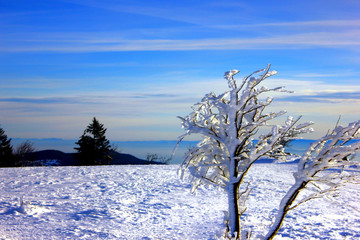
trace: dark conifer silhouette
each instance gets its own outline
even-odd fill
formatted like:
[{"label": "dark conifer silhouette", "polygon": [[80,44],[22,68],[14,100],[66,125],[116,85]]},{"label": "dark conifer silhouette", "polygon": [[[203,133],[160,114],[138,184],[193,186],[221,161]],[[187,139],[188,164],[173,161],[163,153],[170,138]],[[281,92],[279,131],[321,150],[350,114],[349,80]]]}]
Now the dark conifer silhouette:
[{"label": "dark conifer silhouette", "polygon": [[11,144],[11,139],[9,139],[2,128],[0,128],[0,167],[10,167],[14,166],[13,151]]},{"label": "dark conifer silhouette", "polygon": [[81,165],[98,165],[109,164],[112,159],[110,155],[112,151],[109,140],[106,139],[105,133],[107,129],[94,117],[91,124],[88,125],[80,139],[75,143],[80,146],[74,148],[77,152],[76,156],[79,161]]}]

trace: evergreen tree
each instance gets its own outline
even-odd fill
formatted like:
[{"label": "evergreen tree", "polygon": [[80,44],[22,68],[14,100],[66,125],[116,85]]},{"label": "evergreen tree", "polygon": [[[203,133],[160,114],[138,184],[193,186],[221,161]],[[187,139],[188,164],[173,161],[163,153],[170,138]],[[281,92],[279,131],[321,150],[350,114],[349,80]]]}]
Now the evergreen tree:
[{"label": "evergreen tree", "polygon": [[14,166],[13,151],[11,144],[11,139],[8,139],[7,135],[6,135],[4,130],[1,127],[0,129],[0,167],[10,167]]},{"label": "evergreen tree", "polygon": [[106,139],[105,133],[107,129],[94,117],[91,124],[89,124],[80,138],[76,143],[79,147],[73,148],[78,151],[76,156],[82,165],[97,165],[108,164],[112,159],[110,155],[112,150],[110,144],[109,140]]}]

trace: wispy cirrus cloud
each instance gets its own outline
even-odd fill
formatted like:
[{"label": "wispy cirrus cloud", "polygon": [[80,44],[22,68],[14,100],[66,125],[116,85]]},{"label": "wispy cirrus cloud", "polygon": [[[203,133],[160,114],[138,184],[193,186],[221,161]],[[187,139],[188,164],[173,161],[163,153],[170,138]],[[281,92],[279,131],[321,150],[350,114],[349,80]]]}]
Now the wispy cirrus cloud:
[{"label": "wispy cirrus cloud", "polygon": [[[137,1],[129,1],[95,0],[91,1],[81,0],[63,0],[77,5],[106,10],[110,12],[127,13],[138,15],[164,19],[187,24],[191,26],[201,26],[211,28],[223,28],[227,29],[246,28],[277,27],[360,27],[360,20],[336,19],[331,19],[331,16],[337,13],[327,11],[327,15],[330,19],[324,20],[309,20],[261,22],[261,20],[247,14],[255,11],[259,12],[258,8],[254,9],[252,4],[244,2],[224,1],[196,1],[191,3],[190,7],[188,3],[166,4],[154,4],[154,2],[142,2],[140,6]],[[294,7],[300,11],[304,10],[304,14],[308,8],[308,4],[297,4],[295,7],[293,3],[282,3],[282,5],[289,7]],[[263,4],[269,13],[276,11],[278,7],[276,3]],[[353,3],[353,12],[359,7]],[[231,24],[235,22],[243,22],[243,24]],[[323,4],[328,3],[324,0]],[[348,12],[351,17],[353,15]],[[325,7],[323,11],[326,11]]]},{"label": "wispy cirrus cloud", "polygon": [[83,103],[89,104],[89,103],[93,104],[97,103],[96,99],[84,97],[13,97],[9,98],[0,98],[0,102],[14,103],[18,103],[39,104],[85,104]]},{"label": "wispy cirrus cloud", "polygon": [[[210,79],[194,78],[193,81],[185,82],[166,82],[153,86],[148,85],[144,86],[140,89],[123,91],[110,89],[104,90],[94,90],[86,93],[81,91],[71,93],[71,95],[47,96],[45,93],[44,96],[12,97],[4,97],[0,98],[0,102],[17,103],[42,104],[115,104],[120,103],[134,105],[141,103],[142,106],[150,103],[150,105],[156,103],[154,107],[171,102],[183,102],[183,106],[190,102],[200,100],[203,95],[215,89],[217,94],[227,90],[225,80],[221,79]],[[338,102],[351,100],[360,101],[360,85],[346,85],[331,83],[333,84],[318,80],[299,80],[276,78],[276,76],[271,79],[264,84],[270,88],[283,86],[287,89],[296,91],[291,94],[276,94],[279,101],[317,101]],[[308,76],[323,77],[323,74],[308,73],[300,76]]]},{"label": "wispy cirrus cloud", "polygon": [[[191,4],[182,1],[171,3],[163,2],[163,4],[158,4],[155,2],[149,1],[141,2],[140,4],[136,1],[122,1],[102,0],[100,1],[96,0],[92,1],[80,0],[63,0],[63,1],[82,6],[106,10],[110,12],[125,13],[141,16],[145,16],[170,21],[192,25],[206,25],[210,22],[215,23],[221,21],[229,21],[233,20],[233,17],[218,10],[219,5],[215,6],[211,1],[192,1]],[[237,4],[230,7],[236,6],[236,9],[230,10],[235,13],[237,9],[242,9],[247,5],[243,4],[241,5]],[[207,16],[213,16],[210,18]]]},{"label": "wispy cirrus cloud", "polygon": [[307,73],[293,74],[293,77],[302,78],[333,78],[344,77],[348,77],[359,76],[360,74],[360,73],[351,71],[347,71],[343,72],[340,72],[336,73],[332,72],[324,73]]},{"label": "wispy cirrus cloud", "polygon": [[355,104],[359,104],[360,102],[360,92],[353,92],[349,91],[347,92],[316,92],[312,94],[300,95],[283,97],[278,99],[278,101],[297,102],[309,102],[314,103],[318,102],[329,103],[336,103],[347,102]]},{"label": "wispy cirrus cloud", "polygon": [[360,30],[339,32],[319,32],[305,33],[289,35],[279,34],[275,36],[265,37],[221,38],[193,39],[179,39],[175,40],[171,39],[146,39],[142,40],[134,39],[100,39],[95,37],[87,39],[73,39],[72,41],[57,39],[49,39],[44,42],[40,42],[32,40],[27,40],[25,45],[24,41],[20,41],[16,44],[7,42],[3,39],[3,44],[0,48],[0,52],[37,52],[41,51],[46,52],[110,52],[133,51],[177,51],[200,50],[230,50],[253,49],[290,49],[313,48],[353,48],[358,49],[360,46]]},{"label": "wispy cirrus cloud", "polygon": [[260,23],[248,24],[226,25],[212,25],[212,27],[217,28],[227,29],[248,28],[253,28],[272,27],[270,28],[279,27],[304,27],[309,28],[309,27],[313,28],[322,27],[360,27],[360,20],[356,19],[352,20],[343,20],[339,19],[341,20],[327,20],[305,21],[298,21],[276,22]]},{"label": "wispy cirrus cloud", "polygon": [[[360,85],[356,83],[346,85],[341,82],[334,83],[330,83],[325,81],[319,80],[300,80],[277,78],[275,78],[268,81],[268,83],[271,87],[280,86],[285,86],[287,89],[295,91],[295,92],[289,95],[280,95],[283,101],[287,100],[290,101],[295,101],[303,99],[317,98],[319,99],[328,100],[333,99],[334,101],[351,100],[360,100]],[[308,74],[304,73],[303,76],[324,77],[322,74],[310,73]],[[343,76],[341,75],[337,75],[333,74],[336,76]]]},{"label": "wispy cirrus cloud", "polygon": [[[175,116],[187,114],[191,111],[190,106],[200,100],[204,94],[214,90],[218,95],[227,89],[225,80],[221,79],[197,79],[193,82],[168,82],[132,91],[120,91],[112,90],[81,93],[81,89],[77,94],[56,96],[10,97],[0,99],[0,114],[11,121],[23,119],[27,121],[49,121],[55,126],[65,129],[71,125],[73,137],[77,137],[78,132],[83,128],[80,123],[86,124],[90,116],[96,116],[106,120],[106,125],[112,128],[124,128],[144,126],[145,127],[163,126],[168,125],[175,128],[179,123]],[[360,86],[344,86],[318,81],[308,81],[285,79],[279,79],[275,76],[264,84],[270,88],[283,85],[292,90],[296,90],[295,94],[280,94],[275,97],[274,108],[292,110],[294,115],[306,112],[316,112],[316,114],[336,109],[335,115],[356,112],[360,97]],[[72,122],[79,122],[77,126],[73,126]],[[329,109],[324,111],[324,106]],[[346,109],[342,106],[346,105]]]}]

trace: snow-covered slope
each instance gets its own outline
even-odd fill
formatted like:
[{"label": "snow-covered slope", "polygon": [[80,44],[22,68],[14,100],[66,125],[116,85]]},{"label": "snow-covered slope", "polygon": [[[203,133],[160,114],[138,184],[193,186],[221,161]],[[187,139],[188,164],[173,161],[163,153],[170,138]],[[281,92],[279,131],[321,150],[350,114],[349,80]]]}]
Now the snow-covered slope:
[{"label": "snow-covered slope", "polygon": [[[196,195],[190,194],[190,183],[180,181],[177,175],[177,165],[155,165],[153,166],[117,166],[6,168],[0,169],[0,239],[219,239],[223,231],[223,218],[227,205],[226,194],[213,188],[200,189]],[[353,239],[360,238],[360,186],[348,185],[341,193],[336,202],[328,202],[323,199],[318,199],[302,205],[288,215],[277,239]],[[253,230],[252,237],[255,239],[266,231],[279,200],[293,181],[291,173],[295,165],[269,164],[256,164],[247,177],[254,189],[248,202],[248,210],[244,217],[244,229]]]}]

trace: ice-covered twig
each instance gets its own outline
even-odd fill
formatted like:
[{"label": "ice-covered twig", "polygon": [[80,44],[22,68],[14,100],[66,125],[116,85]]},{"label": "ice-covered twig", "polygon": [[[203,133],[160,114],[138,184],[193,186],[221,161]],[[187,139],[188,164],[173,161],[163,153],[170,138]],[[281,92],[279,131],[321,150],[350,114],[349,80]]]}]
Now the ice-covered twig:
[{"label": "ice-covered twig", "polygon": [[[272,239],[279,230],[285,217],[288,212],[301,204],[315,198],[326,196],[327,194],[332,193],[346,183],[351,181],[359,176],[344,171],[344,168],[354,165],[360,166],[360,162],[356,159],[351,157],[360,149],[360,121],[350,123],[347,127],[337,126],[334,130],[310,145],[306,152],[303,155],[299,162],[297,172],[294,173],[295,183],[289,190],[281,201],[277,215],[274,222],[265,238]],[[317,192],[305,196],[300,199],[297,199],[300,192],[308,188],[309,183],[320,183],[324,187],[318,187]],[[335,173],[331,171],[339,171]]]}]

